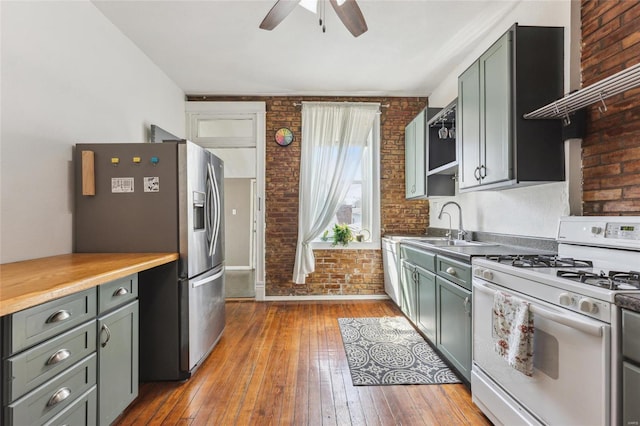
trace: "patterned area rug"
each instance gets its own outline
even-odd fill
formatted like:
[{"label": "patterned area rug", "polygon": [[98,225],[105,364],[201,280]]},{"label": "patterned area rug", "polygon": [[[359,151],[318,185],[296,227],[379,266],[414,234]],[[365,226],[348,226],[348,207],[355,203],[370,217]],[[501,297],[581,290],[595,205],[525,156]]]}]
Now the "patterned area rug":
[{"label": "patterned area rug", "polygon": [[381,318],[339,318],[338,321],[354,385],[442,384],[447,383],[459,383],[461,382],[404,317],[383,317]]}]

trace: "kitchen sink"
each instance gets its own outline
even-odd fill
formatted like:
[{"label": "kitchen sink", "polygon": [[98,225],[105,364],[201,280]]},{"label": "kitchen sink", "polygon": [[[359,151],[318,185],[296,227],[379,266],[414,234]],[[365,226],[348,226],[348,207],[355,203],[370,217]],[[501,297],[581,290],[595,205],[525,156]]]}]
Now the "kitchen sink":
[{"label": "kitchen sink", "polygon": [[442,240],[427,240],[423,239],[422,241],[429,244],[439,247],[444,247],[448,246],[455,247],[461,247],[484,246],[493,246],[498,245],[497,243],[487,242],[474,241],[454,240],[440,239]]},{"label": "kitchen sink", "polygon": [[447,237],[430,237],[423,235],[388,235],[383,238],[390,239],[394,241],[412,240],[416,240],[423,241],[429,243],[433,241],[437,242],[442,241],[447,241]]}]

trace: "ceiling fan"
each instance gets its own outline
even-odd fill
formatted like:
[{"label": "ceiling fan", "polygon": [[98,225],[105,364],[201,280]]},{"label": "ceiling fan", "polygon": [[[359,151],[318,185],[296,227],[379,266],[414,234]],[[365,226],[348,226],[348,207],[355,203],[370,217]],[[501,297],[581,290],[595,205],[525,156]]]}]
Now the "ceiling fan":
[{"label": "ceiling fan", "polygon": [[[357,0],[328,0],[342,22],[355,38],[359,36],[368,30],[364,17],[356,1]],[[301,0],[277,0],[262,22],[259,27],[266,30],[272,30],[289,15],[298,4],[301,3]],[[325,30],[322,13],[320,20],[320,26]]]}]

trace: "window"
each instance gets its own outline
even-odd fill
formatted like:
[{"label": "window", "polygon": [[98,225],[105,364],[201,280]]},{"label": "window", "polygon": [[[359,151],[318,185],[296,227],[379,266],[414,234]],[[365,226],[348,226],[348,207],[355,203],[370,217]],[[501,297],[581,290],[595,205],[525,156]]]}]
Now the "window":
[{"label": "window", "polygon": [[[379,147],[379,116],[376,116],[373,127],[368,139],[361,163],[357,170],[353,181],[340,204],[337,212],[322,234],[313,241],[313,248],[366,249],[380,248],[380,210]],[[333,228],[335,224],[348,224],[352,230],[354,235],[360,234],[364,237],[362,242],[354,241],[346,247],[340,245],[333,247],[332,242]]]},{"label": "window", "polygon": [[314,248],[331,248],[331,242],[318,242],[332,222],[342,220],[370,227],[370,242],[352,242],[347,248],[380,248],[379,214],[379,104],[367,103],[333,103],[309,102],[302,105],[302,141],[300,173],[298,223],[298,239],[292,280],[298,284],[304,284],[307,276],[315,270]]}]

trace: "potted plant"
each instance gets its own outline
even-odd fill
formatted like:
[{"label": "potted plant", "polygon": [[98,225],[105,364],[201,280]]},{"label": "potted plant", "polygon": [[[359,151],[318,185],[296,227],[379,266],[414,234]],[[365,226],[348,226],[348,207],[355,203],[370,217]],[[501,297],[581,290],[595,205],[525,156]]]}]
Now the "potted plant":
[{"label": "potted plant", "polygon": [[353,240],[353,235],[350,227],[346,224],[335,224],[333,230],[333,241],[332,245],[335,246],[339,244],[345,246],[347,246],[349,242]]}]

